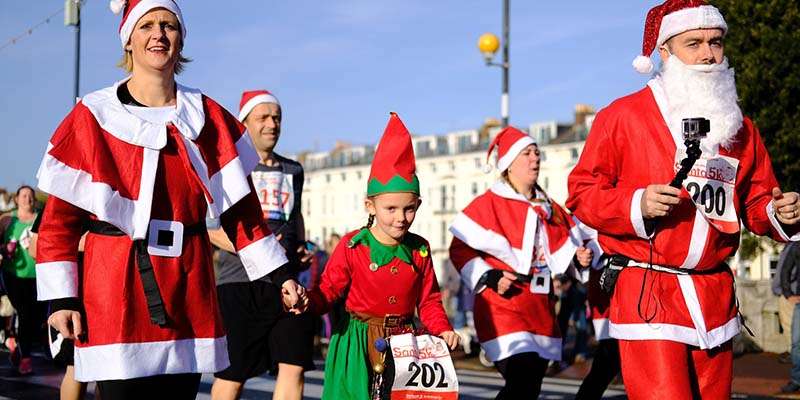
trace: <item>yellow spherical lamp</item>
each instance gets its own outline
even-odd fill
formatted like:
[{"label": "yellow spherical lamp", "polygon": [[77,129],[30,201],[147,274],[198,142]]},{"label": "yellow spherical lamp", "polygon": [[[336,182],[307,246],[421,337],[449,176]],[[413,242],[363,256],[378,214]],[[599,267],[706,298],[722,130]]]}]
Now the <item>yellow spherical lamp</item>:
[{"label": "yellow spherical lamp", "polygon": [[479,37],[478,43],[478,47],[483,55],[487,60],[491,60],[494,56],[500,46],[500,41],[498,37],[494,34],[490,33],[485,33]]}]

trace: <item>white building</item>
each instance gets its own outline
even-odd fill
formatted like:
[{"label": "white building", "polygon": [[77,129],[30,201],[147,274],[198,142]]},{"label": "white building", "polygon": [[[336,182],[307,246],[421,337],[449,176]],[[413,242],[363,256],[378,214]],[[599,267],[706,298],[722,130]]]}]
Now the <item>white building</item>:
[{"label": "white building", "polygon": [[[448,259],[448,249],[452,236],[447,229],[458,212],[479,194],[484,192],[498,177],[496,169],[487,174],[483,172],[489,142],[500,129],[488,122],[483,128],[449,133],[441,136],[435,135],[412,136],[421,188],[422,204],[411,230],[427,239],[431,245],[431,252],[440,283],[456,274]],[[305,180],[302,203],[307,238],[321,244],[333,233],[344,234],[363,226],[367,220],[364,201],[374,146],[349,146],[340,143],[331,152],[304,153],[296,157],[305,167]],[[585,139],[593,119],[593,110],[585,106],[576,106],[576,120],[581,123],[560,124],[555,121],[532,124],[529,129],[534,132],[542,144],[540,148],[542,161],[539,183],[555,201],[563,204],[567,196],[567,177],[582,151]]]}]

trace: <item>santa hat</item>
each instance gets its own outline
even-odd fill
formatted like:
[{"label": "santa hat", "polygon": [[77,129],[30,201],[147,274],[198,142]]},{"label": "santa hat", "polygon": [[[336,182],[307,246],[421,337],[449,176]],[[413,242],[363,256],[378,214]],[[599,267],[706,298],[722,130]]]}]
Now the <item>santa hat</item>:
[{"label": "santa hat", "polygon": [[650,56],[654,50],[674,36],[687,31],[697,29],[710,29],[717,28],[727,32],[727,25],[722,15],[718,9],[708,4],[703,0],[667,0],[662,4],[652,8],[647,14],[643,39],[642,54],[636,57],[633,62],[633,66],[639,73],[647,74],[653,71],[654,66]]},{"label": "santa hat", "polygon": [[114,15],[122,13],[122,19],[120,24],[119,31],[122,46],[125,47],[129,40],[134,27],[139,19],[151,10],[158,8],[164,8],[176,15],[181,27],[182,38],[185,39],[186,35],[186,29],[182,14],[180,9],[174,0],[111,0],[109,6]]},{"label": "santa hat", "polygon": [[[532,137],[516,128],[509,126],[498,133],[490,144],[487,153],[487,166],[489,165],[490,159],[494,149],[496,147],[498,151],[498,155],[496,167],[501,172],[506,170],[521,151],[528,146],[535,143]],[[487,169],[485,172],[489,172]]]},{"label": "santa hat", "polygon": [[371,167],[370,175],[368,180],[367,195],[372,196],[383,193],[406,192],[420,194],[419,183],[416,173],[415,158],[410,134],[396,113],[392,112],[388,123],[376,150]]},{"label": "santa hat", "polygon": [[241,100],[238,118],[240,122],[243,122],[256,105],[263,103],[272,103],[281,106],[277,98],[267,90],[253,90],[243,92]]}]

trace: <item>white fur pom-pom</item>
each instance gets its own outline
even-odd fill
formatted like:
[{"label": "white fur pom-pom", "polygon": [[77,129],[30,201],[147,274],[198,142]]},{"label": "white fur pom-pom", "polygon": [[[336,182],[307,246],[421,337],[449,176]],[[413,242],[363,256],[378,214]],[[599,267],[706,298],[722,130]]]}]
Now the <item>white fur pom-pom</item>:
[{"label": "white fur pom-pom", "polygon": [[488,163],[487,163],[483,165],[482,170],[484,174],[486,174],[490,173],[493,169],[492,165]]},{"label": "white fur pom-pom", "polygon": [[115,14],[119,14],[123,11],[126,4],[126,0],[111,0],[109,3],[109,7],[111,11]]},{"label": "white fur pom-pom", "polygon": [[648,74],[652,72],[654,68],[654,65],[650,57],[639,55],[633,61],[632,65],[636,71],[642,74]]}]

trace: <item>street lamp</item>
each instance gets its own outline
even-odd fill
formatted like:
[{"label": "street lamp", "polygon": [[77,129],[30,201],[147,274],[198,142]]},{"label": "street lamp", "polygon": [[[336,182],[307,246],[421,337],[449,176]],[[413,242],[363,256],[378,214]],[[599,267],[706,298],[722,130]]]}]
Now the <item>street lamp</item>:
[{"label": "street lamp", "polygon": [[503,38],[502,42],[503,48],[503,59],[502,63],[496,63],[492,61],[500,45],[500,41],[498,37],[491,33],[485,33],[481,35],[478,41],[478,47],[484,57],[487,66],[494,66],[501,67],[503,71],[501,106],[502,126],[507,128],[509,121],[509,25],[509,0],[503,0]]},{"label": "street lamp", "polygon": [[79,95],[80,55],[80,31],[81,25],[80,14],[81,0],[65,0],[65,5],[64,22],[65,26],[75,26],[75,55],[74,90],[71,105],[77,103]]}]

